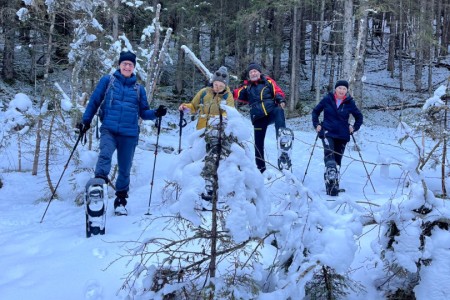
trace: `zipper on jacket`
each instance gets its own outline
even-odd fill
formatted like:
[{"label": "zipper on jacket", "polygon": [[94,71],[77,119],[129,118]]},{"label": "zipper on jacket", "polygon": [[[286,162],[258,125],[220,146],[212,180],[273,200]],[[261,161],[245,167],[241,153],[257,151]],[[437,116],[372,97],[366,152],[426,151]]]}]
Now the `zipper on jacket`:
[{"label": "zipper on jacket", "polygon": [[268,114],[265,107],[263,99],[263,92],[265,88],[266,90],[267,86],[266,87],[265,85],[261,91],[260,96],[262,108],[264,112],[264,113],[267,117]]}]

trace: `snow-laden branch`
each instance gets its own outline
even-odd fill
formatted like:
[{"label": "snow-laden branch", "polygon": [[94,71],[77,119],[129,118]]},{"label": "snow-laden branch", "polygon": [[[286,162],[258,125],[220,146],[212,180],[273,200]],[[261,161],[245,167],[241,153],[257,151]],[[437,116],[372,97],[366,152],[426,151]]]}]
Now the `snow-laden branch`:
[{"label": "snow-laden branch", "polygon": [[182,45],[181,48],[185,53],[188,57],[201,72],[210,80],[212,79],[212,73],[206,67],[196,56],[186,45]]}]

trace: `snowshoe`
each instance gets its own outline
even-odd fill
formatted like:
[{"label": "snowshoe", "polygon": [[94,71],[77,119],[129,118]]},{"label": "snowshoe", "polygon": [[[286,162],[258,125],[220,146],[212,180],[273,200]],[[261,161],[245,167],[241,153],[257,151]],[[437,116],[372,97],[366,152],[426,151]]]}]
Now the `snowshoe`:
[{"label": "snowshoe", "polygon": [[278,135],[278,152],[279,156],[278,161],[278,168],[281,170],[287,170],[291,169],[292,165],[291,159],[292,145],[294,139],[294,135],[292,130],[288,128],[279,128]]},{"label": "snowshoe", "polygon": [[87,182],[85,189],[85,201],[86,223],[86,237],[91,237],[91,235],[101,235],[105,234],[106,213],[107,193],[107,185],[103,179],[99,178],[92,178]]},{"label": "snowshoe", "polygon": [[339,186],[339,172],[336,166],[336,164],[333,160],[333,162],[327,162],[326,165],[326,170],[324,176],[325,183],[326,189],[326,194],[332,196],[338,196],[340,191]]}]

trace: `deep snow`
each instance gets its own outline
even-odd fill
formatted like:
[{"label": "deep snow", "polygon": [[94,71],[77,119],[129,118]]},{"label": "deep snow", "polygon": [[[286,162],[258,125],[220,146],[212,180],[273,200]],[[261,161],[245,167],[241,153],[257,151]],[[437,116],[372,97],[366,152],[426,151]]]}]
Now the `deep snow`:
[{"label": "deep snow", "polygon": [[[157,223],[148,228],[148,218],[145,214],[148,208],[152,167],[156,156],[156,164],[151,211],[155,215],[165,208],[161,204],[161,194],[167,178],[173,178],[174,171],[172,167],[180,159],[181,155],[159,151],[157,156],[147,147],[156,138],[152,136],[141,142],[137,149],[134,163],[129,203],[129,217],[115,217],[109,208],[105,235],[85,238],[84,209],[73,202],[75,194],[70,183],[73,178],[69,169],[63,179],[58,191],[61,199],[52,201],[43,223],[39,223],[47,203],[37,200],[49,197],[45,189],[45,181],[42,174],[31,176],[29,171],[21,172],[2,172],[4,185],[0,192],[2,200],[0,204],[0,255],[1,259],[0,288],[3,299],[123,299],[127,292],[119,290],[125,277],[132,267],[128,258],[120,259],[141,235],[158,230]],[[399,147],[396,142],[396,129],[378,126],[363,126],[356,137],[362,152],[355,151],[352,141],[348,144],[341,172],[342,177],[341,184],[347,191],[336,198],[326,197],[323,182],[323,156],[320,139],[311,156],[315,135],[313,130],[306,131],[298,128],[308,127],[309,118],[287,120],[287,124],[294,129],[295,141],[293,152],[293,177],[302,182],[307,162],[312,158],[304,183],[304,191],[312,195],[334,210],[345,209],[346,205],[354,205],[370,211],[369,202],[380,206],[397,193],[402,171],[394,163],[408,160],[407,146]],[[379,299],[380,295],[374,290],[372,279],[375,274],[370,272],[376,261],[369,242],[376,239],[379,231],[376,225],[366,227],[357,244],[355,258],[351,264],[355,271],[352,277],[365,286],[367,293],[365,299]],[[272,166],[264,175],[264,191],[274,201],[281,201],[280,184],[283,180],[284,175]],[[159,146],[178,148],[178,131],[168,129],[168,122],[177,123],[177,115],[173,111],[164,121]],[[346,245],[331,243],[335,237],[331,231],[326,239],[330,242],[326,247],[322,258],[324,262],[336,260],[336,254],[347,251]],[[266,142],[266,160],[276,165],[277,154],[274,129],[270,126]],[[182,143],[183,152],[192,147],[195,121],[191,123],[184,129]],[[9,155],[2,160],[2,168],[12,168],[16,163],[11,149]],[[52,170],[52,178],[55,182],[62,172],[65,161],[61,158],[62,164]],[[376,192],[367,179],[364,167],[360,160],[360,153],[364,159]],[[440,188],[436,178],[427,178],[431,188]],[[76,180],[80,180],[79,187],[90,176],[88,172]],[[95,155],[83,158],[89,164],[95,163]],[[251,128],[250,122],[243,117],[241,125]],[[373,168],[377,162],[385,162],[386,166]],[[270,256],[274,251],[267,247],[263,252]],[[108,202],[110,208],[114,198],[111,194]],[[442,262],[448,265],[450,259],[446,258]],[[443,252],[441,258],[449,257]]]}]

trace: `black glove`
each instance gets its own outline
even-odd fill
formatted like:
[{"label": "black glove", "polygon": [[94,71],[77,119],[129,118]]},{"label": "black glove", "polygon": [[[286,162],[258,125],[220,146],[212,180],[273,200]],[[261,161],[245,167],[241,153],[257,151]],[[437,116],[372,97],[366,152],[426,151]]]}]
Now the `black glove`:
[{"label": "black glove", "polygon": [[167,111],[167,107],[163,105],[161,105],[156,109],[155,114],[157,118],[158,116],[158,118],[166,115]]},{"label": "black glove", "polygon": [[85,134],[90,127],[90,123],[85,123],[79,122],[77,125],[77,127],[80,131],[81,134]]}]

